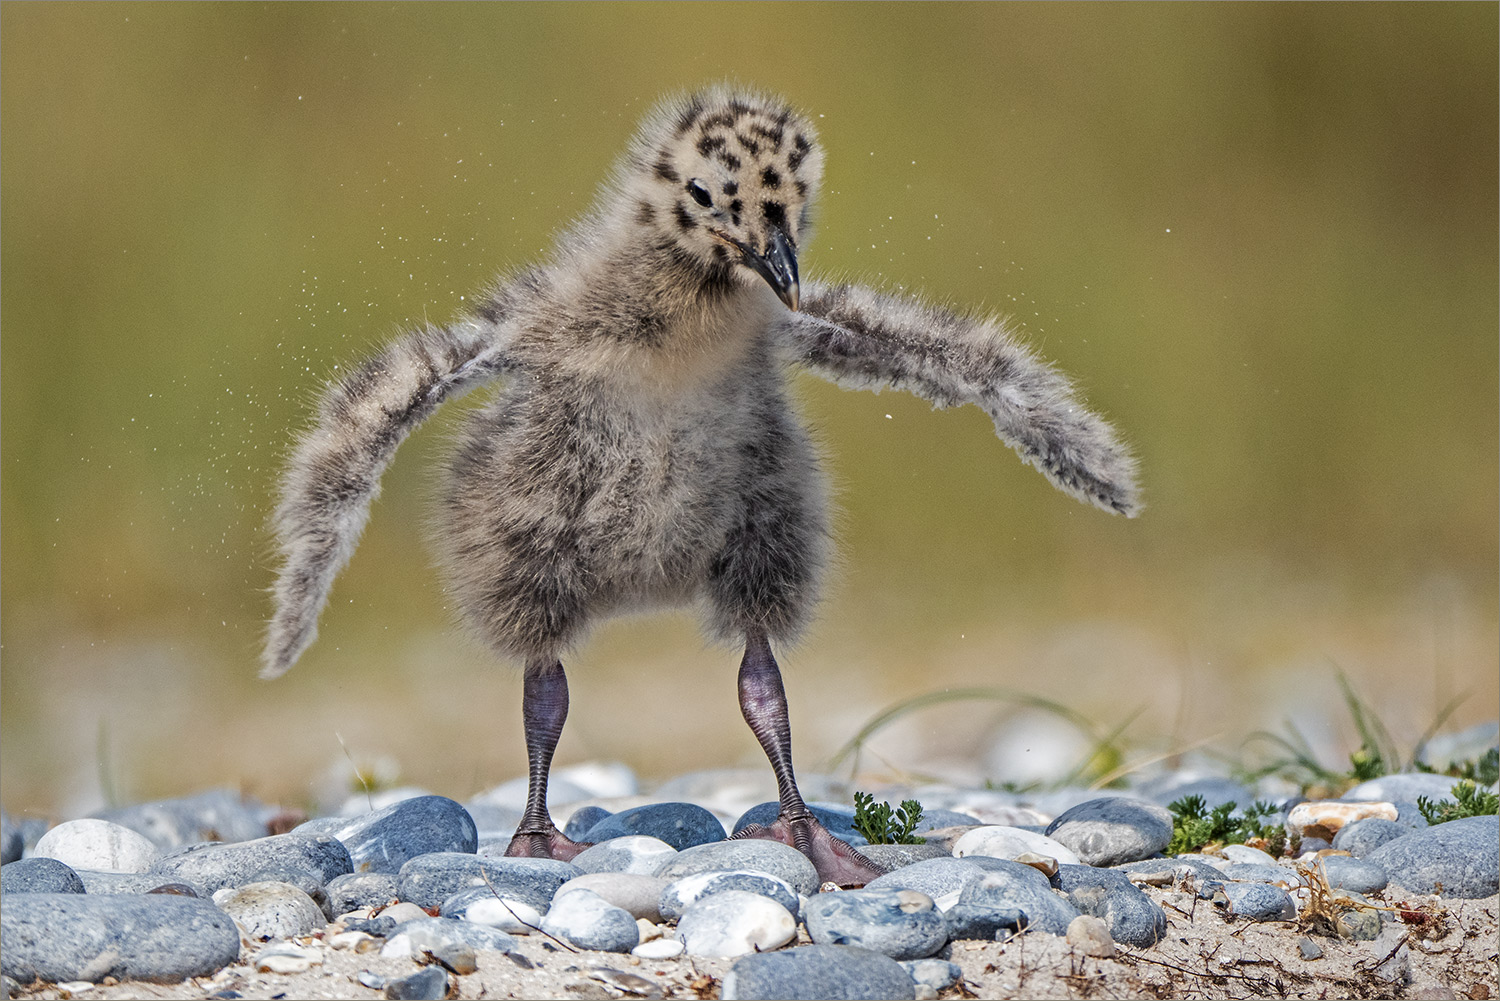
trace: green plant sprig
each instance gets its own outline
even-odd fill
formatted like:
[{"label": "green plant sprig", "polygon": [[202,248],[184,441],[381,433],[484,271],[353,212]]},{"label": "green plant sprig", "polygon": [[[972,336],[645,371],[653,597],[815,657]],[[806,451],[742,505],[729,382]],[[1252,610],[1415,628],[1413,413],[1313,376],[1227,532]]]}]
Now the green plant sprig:
[{"label": "green plant sprig", "polygon": [[854,792],[855,815],[851,825],[872,844],[925,844],[926,840],[913,834],[923,815],[923,809],[918,801],[912,799],[904,800],[894,812],[888,803],[874,801],[873,794]]}]

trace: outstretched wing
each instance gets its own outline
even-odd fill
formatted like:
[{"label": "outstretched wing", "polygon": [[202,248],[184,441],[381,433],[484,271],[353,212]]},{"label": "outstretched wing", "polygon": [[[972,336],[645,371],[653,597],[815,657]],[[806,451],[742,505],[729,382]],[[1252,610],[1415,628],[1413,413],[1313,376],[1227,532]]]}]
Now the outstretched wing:
[{"label": "outstretched wing", "polygon": [[796,360],[826,378],[851,388],[876,389],[887,386],[912,392],[943,408],[973,402],[992,417],[999,437],[1045,474],[1061,490],[1104,509],[1134,517],[1141,508],[1136,480],[1136,463],[1108,423],[1084,407],[1067,378],[1023,347],[999,321],[964,316],[908,298],[897,298],[858,285],[809,282],[802,286],[801,312],[789,313],[777,332]]},{"label": "outstretched wing", "polygon": [[269,624],[261,676],[270,679],[287,671],[317,636],[317,621],[335,578],[352,555],[379,489],[381,476],[401,442],[446,399],[505,371],[510,329],[498,302],[487,305],[484,317],[447,327],[429,327],[409,333],[324,390],[315,424],[297,443],[283,476],[280,502],[273,523],[283,561],[273,589],[275,609]]}]

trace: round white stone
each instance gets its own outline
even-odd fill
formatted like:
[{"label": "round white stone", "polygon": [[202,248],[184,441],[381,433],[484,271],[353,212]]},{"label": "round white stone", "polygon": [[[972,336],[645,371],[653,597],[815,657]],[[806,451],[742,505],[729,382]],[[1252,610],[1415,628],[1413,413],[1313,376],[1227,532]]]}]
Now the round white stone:
[{"label": "round white stone", "polygon": [[154,844],[142,835],[121,825],[98,819],[83,819],[63,823],[45,833],[36,844],[33,856],[57,859],[75,869],[120,873],[142,873],[147,871],[160,855]]},{"label": "round white stone", "polygon": [[796,922],[786,908],[767,897],[739,890],[729,890],[700,899],[684,913],[678,924],[678,936],[688,953],[708,957],[735,957],[776,949],[792,940],[796,933]]},{"label": "round white stone", "polygon": [[1029,853],[1050,857],[1062,864],[1081,864],[1078,856],[1066,846],[1047,836],[1019,828],[995,825],[976,828],[961,836],[953,846],[953,856],[958,857],[978,855],[1011,860],[1022,854]]}]

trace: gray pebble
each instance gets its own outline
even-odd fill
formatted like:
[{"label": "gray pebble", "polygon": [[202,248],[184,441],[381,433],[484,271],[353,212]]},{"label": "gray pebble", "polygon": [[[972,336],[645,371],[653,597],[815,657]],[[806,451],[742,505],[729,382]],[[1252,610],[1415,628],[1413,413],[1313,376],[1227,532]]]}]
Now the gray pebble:
[{"label": "gray pebble", "polygon": [[925,893],[936,900],[961,890],[966,886],[981,879],[985,873],[984,857],[954,858],[950,856],[916,862],[876,878],[866,888],[910,889]]},{"label": "gray pebble", "polygon": [[1020,910],[1030,930],[1065,936],[1068,925],[1079,913],[1064,897],[1053,891],[1047,877],[1032,867],[1004,860],[992,860],[997,864],[980,879],[965,886],[957,903],[999,911]]},{"label": "gray pebble", "polygon": [[639,929],[630,913],[609,903],[591,890],[576,889],[555,897],[541,925],[542,931],[568,942],[578,948],[610,952],[627,953],[639,944]]},{"label": "gray pebble", "polygon": [[386,945],[382,950],[382,956],[389,958],[409,956],[419,957],[425,952],[437,953],[442,950],[463,946],[476,951],[510,952],[517,948],[517,942],[512,935],[492,927],[443,917],[436,918],[424,917],[402,923],[388,933]]},{"label": "gray pebble", "polygon": [[596,843],[573,858],[572,863],[585,872],[623,872],[654,876],[677,855],[677,850],[658,838],[638,835],[615,838]]},{"label": "gray pebble", "polygon": [[1173,858],[1150,859],[1124,864],[1112,868],[1127,873],[1154,873],[1170,871],[1177,880],[1189,876],[1199,880],[1221,880],[1223,876],[1222,872],[1214,866],[1195,859],[1180,856]]},{"label": "gray pebble", "polygon": [[1071,849],[1083,863],[1095,866],[1111,866],[1148,858],[1164,850],[1170,842],[1172,833],[1172,816],[1166,809],[1148,801],[1123,797],[1110,797],[1083,802],[1062,813],[1046,829],[1045,834]]},{"label": "gray pebble", "polygon": [[463,806],[453,800],[439,796],[420,796],[399,802],[380,810],[350,819],[328,832],[343,842],[348,849],[354,872],[398,873],[406,861],[419,856],[438,852],[473,853],[477,848],[477,831],[475,823]]},{"label": "gray pebble", "polygon": [[752,838],[694,846],[682,851],[656,874],[662,878],[672,881],[687,876],[710,871],[747,871],[768,873],[784,881],[800,894],[809,895],[816,893],[820,885],[816,870],[808,859],[795,849],[780,842]]},{"label": "gray pebble", "polygon": [[62,862],[52,858],[34,857],[9,863],[0,868],[0,893],[54,893],[81,894],[87,892],[84,882],[74,869]]},{"label": "gray pebble", "polygon": [[955,940],[1004,941],[1027,927],[1027,918],[1019,908],[1002,908],[984,905],[956,903],[943,914],[948,927],[949,938]]},{"label": "gray pebble", "polygon": [[162,858],[151,867],[151,873],[203,886],[211,893],[228,886],[239,886],[261,880],[268,871],[287,870],[309,873],[324,885],[332,879],[352,871],[350,856],[342,842],[328,835],[287,833],[234,844],[209,844],[189,846]]},{"label": "gray pebble", "polygon": [[1378,937],[1383,927],[1382,912],[1369,905],[1369,903],[1361,894],[1348,891],[1339,891],[1334,894],[1334,898],[1353,903],[1355,907],[1341,907],[1336,909],[1334,921],[1335,930],[1341,937],[1358,941],[1369,941]]},{"label": "gray pebble", "polygon": [[884,955],[853,947],[830,945],[812,945],[744,957],[736,961],[722,981],[720,994],[725,1001],[748,1001],[752,999],[817,998],[832,1001],[880,1001],[887,998],[908,1001],[915,998],[915,983],[901,964]]},{"label": "gray pebble", "polygon": [[815,943],[827,945],[850,945],[878,952],[896,959],[916,959],[932,955],[944,945],[948,936],[947,925],[930,896],[915,890],[865,889],[818,894],[804,907],[804,918],[809,935]]},{"label": "gray pebble", "polygon": [[1256,882],[1231,882],[1224,882],[1221,887],[1223,905],[1230,915],[1260,921],[1292,920],[1296,915],[1296,909],[1291,897],[1286,891],[1270,883]]},{"label": "gray pebble", "polygon": [[404,977],[390,979],[384,982],[384,997],[396,1001],[440,1001],[448,996],[449,978],[447,972],[437,965],[430,965],[417,972]]},{"label": "gray pebble", "polygon": [[96,812],[91,816],[125,826],[145,836],[165,853],[187,845],[204,841],[235,842],[257,839],[267,835],[266,819],[270,812],[267,807],[252,799],[243,798],[238,792],[221,789],[181,798],[156,801]]},{"label": "gray pebble", "polygon": [[915,863],[937,858],[951,858],[951,851],[938,844],[925,843],[917,845],[865,845],[860,847],[860,853],[888,873]]},{"label": "gray pebble", "polygon": [[363,872],[341,875],[328,882],[324,890],[331,910],[335,916],[362,908],[382,906],[399,897],[399,875],[384,873]]},{"label": "gray pebble", "polygon": [[213,974],[239,957],[240,935],[232,919],[209,901],[168,895],[18,894],[6,900],[0,915],[0,936],[4,942],[2,973],[22,983],[84,980],[98,982],[107,976],[167,983]]},{"label": "gray pebble", "polygon": [[576,842],[587,842],[586,834],[593,826],[611,815],[612,811],[597,805],[586,805],[576,810],[568,819],[563,829],[564,836]]},{"label": "gray pebble", "polygon": [[665,885],[658,898],[659,912],[663,920],[672,921],[679,920],[689,907],[699,900],[714,894],[733,890],[753,893],[768,897],[782,906],[796,919],[800,914],[800,903],[797,892],[786,882],[769,874],[745,871],[711,871],[681,878]]},{"label": "gray pebble", "polygon": [[714,815],[702,807],[689,803],[655,803],[624,810],[607,816],[598,821],[582,835],[582,841],[595,843],[618,837],[642,835],[658,838],[678,850],[724,840],[726,833],[723,826]]},{"label": "gray pebble", "polygon": [[943,991],[956,984],[962,976],[962,970],[957,964],[944,960],[927,958],[915,960],[902,961],[900,965],[905,969],[915,984],[928,986],[935,991]]},{"label": "gray pebble", "polygon": [[1232,863],[1222,867],[1221,872],[1222,878],[1240,881],[1270,883],[1294,883],[1297,878],[1293,872],[1280,866],[1257,863]]},{"label": "gray pebble", "polygon": [[1142,948],[1153,946],[1166,934],[1167,920],[1164,911],[1138,887],[1131,883],[1127,874],[1114,870],[1064,864],[1050,882],[1067,894],[1069,901],[1080,913],[1099,918],[1107,923],[1112,941]]},{"label": "gray pebble", "polygon": [[628,912],[635,918],[659,922],[662,917],[658,906],[664,891],[669,884],[664,880],[657,877],[628,873],[586,873],[572,879],[559,888],[558,894],[567,892],[571,889],[588,889],[596,893],[608,902]]},{"label": "gray pebble", "polygon": [[529,934],[538,928],[550,902],[540,904],[534,896],[529,897],[530,902],[506,891],[498,894],[485,885],[460,890],[444,900],[440,909],[440,916],[492,927],[514,934]]},{"label": "gray pebble", "polygon": [[1387,842],[1412,833],[1412,829],[1397,822],[1382,818],[1366,818],[1344,826],[1337,832],[1332,843],[1333,848],[1347,851],[1356,858],[1363,858]]},{"label": "gray pebble", "polygon": [[1439,891],[1443,897],[1480,898],[1495,894],[1500,887],[1500,818],[1491,815],[1457,820],[1418,830],[1384,844],[1367,855],[1366,860],[1382,866],[1394,882],[1409,890],[1423,893]]},{"label": "gray pebble", "polygon": [[[866,844],[868,840],[853,828],[854,809],[833,804],[816,804],[808,803],[808,807],[816,819],[834,836],[856,847]],[[778,819],[780,807],[778,802],[762,802],[744,812],[732,826],[731,833],[737,834],[752,824],[770,826]]]},{"label": "gray pebble", "polygon": [[206,898],[212,896],[204,887],[188,882],[172,879],[149,873],[111,873],[86,870],[76,870],[87,893],[107,895],[150,893],[165,885],[177,886],[180,894]]},{"label": "gray pebble", "polygon": [[214,903],[237,922],[247,938],[260,941],[281,940],[308,934],[325,926],[327,919],[320,906],[298,887],[284,882],[257,882],[242,887],[225,889],[215,895]]},{"label": "gray pebble", "polygon": [[1302,959],[1307,960],[1314,960],[1323,957],[1323,950],[1311,938],[1304,936],[1298,942],[1299,951]]},{"label": "gray pebble", "polygon": [[1344,889],[1358,893],[1370,893],[1384,889],[1389,881],[1385,868],[1377,863],[1350,857],[1333,855],[1324,857],[1321,861],[1323,870],[1330,887]]},{"label": "gray pebble", "polygon": [[502,896],[523,900],[544,913],[553,896],[562,884],[583,872],[569,863],[547,859],[517,858],[482,858],[464,853],[433,853],[410,860],[401,869],[398,897],[422,907],[436,907],[460,890],[475,887],[489,887]]}]

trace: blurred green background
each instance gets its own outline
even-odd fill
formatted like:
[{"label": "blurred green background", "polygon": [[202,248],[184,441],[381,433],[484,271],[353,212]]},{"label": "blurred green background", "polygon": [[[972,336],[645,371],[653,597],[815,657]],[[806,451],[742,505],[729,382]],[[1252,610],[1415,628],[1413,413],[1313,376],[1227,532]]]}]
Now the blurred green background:
[{"label": "blurred green background", "polygon": [[[841,274],[1008,313],[1027,339],[1079,380],[1140,452],[1149,508],[1136,522],[1112,518],[1065,499],[999,444],[977,410],[937,413],[908,396],[852,394],[801,376],[796,386],[839,486],[842,561],[816,629],[785,657],[802,768],[809,771],[882,705],[943,686],[1002,684],[1067,702],[1148,753],[1204,745],[1234,756],[1247,732],[1293,718],[1336,760],[1354,739],[1334,681],[1337,669],[1409,740],[1463,692],[1454,727],[1497,715],[1497,7],[1493,5],[105,5],[8,3],[0,7],[0,374],[4,802],[9,811],[67,811],[225,784],[296,802],[345,757],[390,756],[408,780],[461,797],[523,772],[518,679],[458,634],[424,551],[422,522],[448,433],[473,399],[443,412],[398,455],[360,551],[336,588],[319,643],[284,681],[253,680],[272,564],[265,524],[278,465],[325,377],[416,321],[449,319],[494,272],[533,261],[588,204],[641,114],[665,92],[729,78],[783,94],[816,117],[827,151],[827,182],[804,273]],[[689,616],[671,615],[605,626],[570,664],[574,709],[558,760],[618,756],[647,776],[762,760],[733,703],[735,653],[706,646]],[[1005,780],[1005,710],[989,705],[933,708],[883,735],[883,767]]]}]

